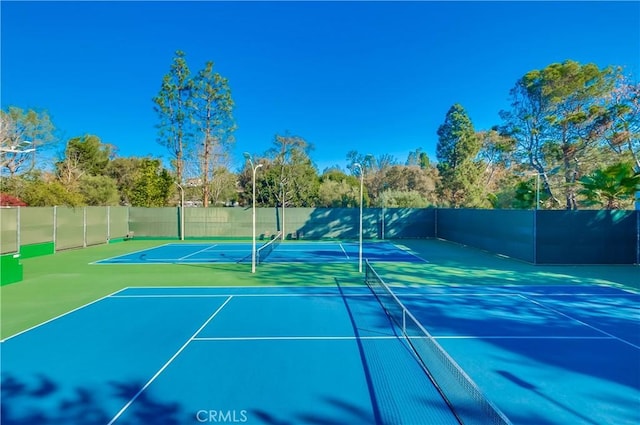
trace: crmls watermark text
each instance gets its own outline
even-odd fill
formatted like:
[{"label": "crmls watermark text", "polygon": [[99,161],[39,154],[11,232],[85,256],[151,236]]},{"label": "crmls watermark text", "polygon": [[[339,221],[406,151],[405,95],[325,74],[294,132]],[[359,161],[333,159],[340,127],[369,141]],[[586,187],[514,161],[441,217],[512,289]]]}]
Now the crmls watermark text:
[{"label": "crmls watermark text", "polygon": [[201,423],[244,423],[248,421],[247,410],[211,410],[197,410],[196,417],[197,421]]}]

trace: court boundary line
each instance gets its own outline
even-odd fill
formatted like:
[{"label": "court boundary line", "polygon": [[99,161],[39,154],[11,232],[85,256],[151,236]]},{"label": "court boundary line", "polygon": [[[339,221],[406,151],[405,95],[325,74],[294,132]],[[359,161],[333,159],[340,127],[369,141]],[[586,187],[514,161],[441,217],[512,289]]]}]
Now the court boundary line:
[{"label": "court boundary line", "polygon": [[[282,285],[249,285],[245,286],[231,285],[199,286],[201,285],[179,286],[129,286],[123,289],[180,289],[187,288],[185,289],[204,288],[325,288],[323,287],[331,288],[335,288],[335,286],[326,284],[322,285],[306,285],[304,286],[292,284],[284,284]],[[358,287],[362,285],[352,285],[354,287]]]},{"label": "court boundary line", "polygon": [[405,249],[402,248],[395,243],[396,242],[386,241],[389,243],[394,247],[399,250],[409,254],[419,259],[420,261],[429,264],[431,263],[417,254],[410,248],[405,246]]},{"label": "court boundary line", "polygon": [[102,261],[107,261],[124,256],[129,255],[135,254],[154,249],[159,248],[170,245],[170,243],[167,243],[148,248],[141,249],[125,254],[115,256],[102,259],[88,263],[91,265],[95,265],[106,264],[108,263],[99,263]]},{"label": "court boundary line", "polygon": [[111,297],[115,295],[119,292],[121,292],[129,288],[123,288],[116,291],[94,300],[61,314],[28,328],[21,331],[6,338],[0,340],[0,343],[3,343],[8,340],[25,333],[33,330],[44,325],[59,319],[65,316],[85,308],[91,305],[99,302]]},{"label": "court boundary line", "polygon": [[215,341],[219,342],[230,341],[317,341],[343,341],[366,340],[397,340],[396,336],[388,335],[390,336],[369,336],[365,337],[349,336],[266,336],[230,337],[197,337],[192,340],[196,341]]},{"label": "court boundary line", "polygon": [[[260,294],[224,293],[219,294],[153,294],[147,295],[143,294],[121,295],[114,294],[111,298],[221,298],[231,296],[242,298],[277,298],[281,297],[285,298],[298,297],[302,298],[306,297],[310,298],[327,297],[331,298],[342,297],[342,295],[338,293],[310,293],[308,294],[300,293],[264,294]],[[372,294],[362,293],[355,293],[351,294],[346,294],[345,297],[371,298]],[[409,294],[412,296],[420,296],[423,294]]]},{"label": "court boundary line", "polygon": [[217,244],[213,244],[189,254],[178,258],[177,261],[181,261],[185,259],[198,254],[202,252],[204,252],[212,248],[214,248],[219,245],[216,243]]},{"label": "court boundary line", "polygon": [[147,382],[115,415],[108,423],[107,425],[112,425],[140,396],[157,378],[186,348],[194,339],[216,316],[231,300],[234,296],[229,296],[225,302],[216,309],[216,310],[195,332],[178,350]]},{"label": "court boundary line", "polygon": [[[330,341],[374,340],[399,340],[398,336],[394,335],[370,336],[309,336],[299,335],[297,336],[250,336],[228,337],[195,337],[192,341],[208,341],[212,342],[239,341]],[[433,339],[452,340],[456,339],[461,340],[481,340],[485,339],[494,340],[616,340],[615,338],[607,336],[556,336],[552,335],[528,336],[520,336],[516,335],[510,336],[506,335],[484,336],[462,335],[446,335],[444,336],[433,336]],[[408,339],[430,339],[426,336],[407,336]]]},{"label": "court boundary line", "polygon": [[485,336],[463,335],[458,336],[454,335],[434,336],[432,337],[437,340],[440,339],[459,339],[463,340],[466,339],[470,340],[474,339],[507,340],[537,340],[541,339],[546,340],[615,340],[616,338],[609,336],[565,336],[551,335],[529,336],[524,335],[520,336],[516,335],[512,336],[498,336],[500,335],[492,336],[491,335]]},{"label": "court boundary line", "polygon": [[543,308],[553,312],[571,320],[581,324],[602,334],[606,335],[623,343],[631,346],[639,350],[640,350],[640,346],[636,345],[631,342],[625,340],[610,333],[598,328],[583,321],[560,311],[554,308],[520,294],[521,297]]},{"label": "court boundary line", "polygon": [[350,257],[344,247],[341,241],[339,244],[340,249],[342,250],[345,255],[348,261],[349,259],[350,261]]}]

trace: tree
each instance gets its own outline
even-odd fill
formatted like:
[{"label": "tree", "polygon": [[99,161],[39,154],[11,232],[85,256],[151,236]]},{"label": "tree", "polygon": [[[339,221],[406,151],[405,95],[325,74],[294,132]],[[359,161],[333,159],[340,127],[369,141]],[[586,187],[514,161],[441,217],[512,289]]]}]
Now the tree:
[{"label": "tree", "polygon": [[234,140],[232,134],[236,127],[233,120],[232,111],[234,104],[228,84],[228,80],[213,71],[214,62],[207,62],[205,68],[199,72],[194,79],[192,87],[193,98],[194,116],[199,138],[202,140],[198,153],[199,159],[203,206],[208,207],[213,188],[210,184],[216,171],[224,164],[229,155]]},{"label": "tree", "polygon": [[615,152],[621,155],[628,153],[635,163],[636,170],[640,170],[640,83],[633,83],[628,76],[618,75],[616,80],[616,84],[610,95],[610,100],[608,109],[605,118],[608,125],[605,134],[605,139],[611,149]]},{"label": "tree", "polygon": [[261,174],[260,182],[263,188],[260,192],[260,200],[267,205],[302,206],[314,206],[317,201],[319,185],[317,171],[310,158],[309,153],[313,147],[303,137],[286,134],[284,135],[276,135],[273,142],[273,147],[265,154],[269,160]]},{"label": "tree", "polygon": [[192,137],[191,121],[193,117],[192,100],[193,83],[190,77],[190,71],[185,58],[185,53],[178,50],[169,71],[163,78],[160,90],[157,96],[152,99],[155,104],[154,109],[158,115],[160,121],[158,125],[158,143],[167,148],[172,158],[172,162],[175,169],[177,182],[183,182],[185,161],[189,156],[191,148],[190,142]]},{"label": "tree", "polygon": [[85,202],[81,193],[73,188],[68,186],[63,183],[54,175],[44,174],[33,172],[22,178],[21,193],[20,197],[31,207],[60,206],[67,206],[74,207],[84,205]]},{"label": "tree", "polygon": [[214,172],[213,179],[210,183],[210,188],[209,192],[211,197],[210,200],[213,205],[217,205],[222,203],[229,204],[227,203],[233,204],[237,199],[237,195],[236,184],[237,180],[235,175],[229,171],[226,167],[218,167]]},{"label": "tree", "polygon": [[79,180],[78,192],[83,196],[85,204],[93,206],[113,206],[119,204],[119,196],[115,180],[107,176],[87,175],[82,176]]},{"label": "tree", "polygon": [[[354,176],[350,176],[337,169],[330,169],[323,174],[320,180],[318,205],[325,207],[355,207],[359,206],[360,194],[360,186],[359,179]],[[363,196],[367,200],[369,195],[365,192]]]},{"label": "tree", "polygon": [[170,197],[173,193],[174,184],[174,180],[170,173],[162,166],[159,159],[143,158],[140,163],[134,179],[134,186],[131,191],[130,197],[132,206],[151,207],[161,207],[167,205]]},{"label": "tree", "polygon": [[10,176],[33,169],[36,163],[36,154],[55,142],[54,127],[47,112],[39,112],[32,110],[25,111],[17,107],[10,106],[7,111],[0,111],[0,151],[0,171],[6,170]]},{"label": "tree", "polygon": [[85,136],[73,138],[68,141],[64,154],[64,158],[56,163],[56,168],[58,177],[65,185],[76,188],[79,181],[84,175],[95,176],[104,175],[107,166],[112,156],[113,146],[102,143],[99,137],[91,135],[85,135]]},{"label": "tree", "polygon": [[426,169],[430,167],[430,160],[426,152],[423,151],[422,148],[419,148],[414,151],[411,151],[408,155],[406,163],[407,166],[418,166],[422,169]]},{"label": "tree", "polygon": [[428,206],[428,201],[419,192],[412,190],[401,191],[393,190],[387,190],[380,195],[384,200],[384,206],[390,208],[423,208]]},{"label": "tree", "polygon": [[142,159],[135,157],[118,157],[109,162],[105,170],[105,175],[106,175],[114,179],[118,192],[120,198],[119,203],[122,205],[131,205],[131,196],[136,184],[135,179],[137,171],[141,164]]},{"label": "tree", "polygon": [[511,91],[512,109],[501,114],[506,123],[505,132],[517,141],[517,154],[527,162],[542,178],[542,187],[555,202],[560,203],[554,194],[547,178],[548,170],[560,165],[564,173],[563,189],[567,209],[577,209],[576,187],[579,176],[585,172],[585,167],[596,161],[595,155],[597,146],[601,143],[606,132],[611,126],[610,95],[621,72],[619,68],[609,67],[601,69],[594,64],[583,65],[569,60],[562,63],[552,64],[541,70],[534,70],[529,72],[519,80]]},{"label": "tree", "polygon": [[371,203],[375,204],[379,203],[381,193],[389,187],[385,179],[385,175],[388,169],[399,164],[398,159],[389,154],[383,154],[377,157],[369,154],[365,155],[361,154],[356,151],[351,151],[347,154],[348,168],[354,176],[359,177],[361,170],[353,164],[361,164],[364,175],[364,184],[367,188],[367,192],[371,198]]},{"label": "tree", "polygon": [[454,207],[469,206],[479,206],[482,202],[481,168],[475,160],[480,148],[480,142],[475,132],[470,119],[461,105],[455,103],[446,114],[445,121],[438,129],[437,157],[438,161],[437,167],[441,178],[437,187],[437,191],[441,200]]},{"label": "tree", "polygon": [[602,207],[606,209],[622,209],[626,204],[630,204],[636,192],[640,190],[640,172],[634,171],[633,163],[618,163],[602,169],[598,169],[589,175],[581,177],[579,181],[582,187],[580,194],[584,195],[586,199],[583,203],[588,206],[595,206]]}]

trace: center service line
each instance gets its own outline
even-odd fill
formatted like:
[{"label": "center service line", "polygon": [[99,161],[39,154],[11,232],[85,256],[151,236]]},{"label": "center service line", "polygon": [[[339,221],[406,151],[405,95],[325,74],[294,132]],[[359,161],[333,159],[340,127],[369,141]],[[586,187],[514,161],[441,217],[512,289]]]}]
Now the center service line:
[{"label": "center service line", "polygon": [[107,425],[112,425],[130,406],[152,383],[172,362],[187,346],[191,342],[195,339],[195,338],[208,324],[226,305],[234,296],[229,296],[226,300],[201,326],[183,345],[156,373],[123,407],[111,420]]}]

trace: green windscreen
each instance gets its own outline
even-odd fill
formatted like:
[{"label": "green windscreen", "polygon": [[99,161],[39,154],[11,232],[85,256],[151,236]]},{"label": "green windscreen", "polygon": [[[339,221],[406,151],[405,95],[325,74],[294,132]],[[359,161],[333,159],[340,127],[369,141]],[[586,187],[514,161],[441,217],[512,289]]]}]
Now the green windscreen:
[{"label": "green windscreen", "polygon": [[125,237],[129,231],[128,215],[129,217],[128,207],[109,207],[109,239],[121,238]]},{"label": "green windscreen", "polygon": [[437,209],[436,214],[436,221],[437,237],[452,241],[531,262],[535,262],[534,253],[534,210],[492,210],[470,209]]},{"label": "green windscreen", "polygon": [[155,237],[166,237],[177,238],[179,235],[179,208],[154,208],[130,207],[129,223],[130,229],[136,236]]},{"label": "green windscreen", "polygon": [[17,233],[18,225],[18,208],[0,208],[0,248],[1,254],[18,252],[18,231]]},{"label": "green windscreen", "polygon": [[28,245],[45,243],[49,243],[53,241],[54,207],[29,207],[27,208],[22,208],[20,217],[21,233],[20,241],[21,245]]},{"label": "green windscreen", "polygon": [[84,208],[56,207],[56,250],[75,248],[84,246]]},{"label": "green windscreen", "polygon": [[106,207],[86,207],[86,245],[93,245],[106,243],[108,236],[108,211]]}]

